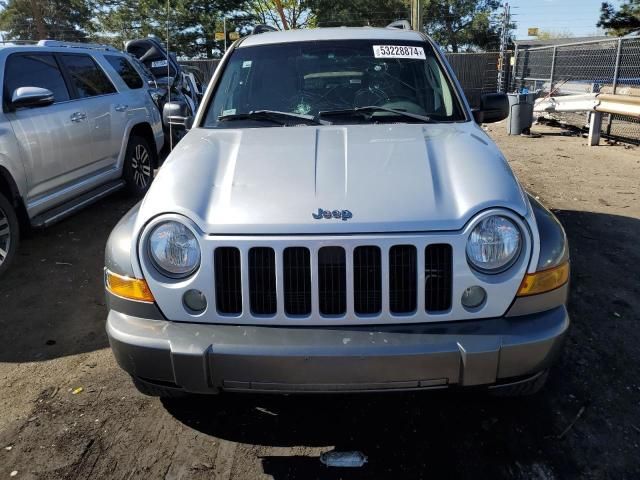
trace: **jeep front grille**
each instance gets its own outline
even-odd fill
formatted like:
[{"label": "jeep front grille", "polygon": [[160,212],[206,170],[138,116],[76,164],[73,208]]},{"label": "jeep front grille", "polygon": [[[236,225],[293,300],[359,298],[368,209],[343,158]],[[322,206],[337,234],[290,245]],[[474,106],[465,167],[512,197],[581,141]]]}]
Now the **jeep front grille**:
[{"label": "jeep front grille", "polygon": [[417,252],[415,247],[411,245],[400,245],[391,247],[389,254],[389,283],[390,311],[393,313],[410,313],[416,310],[417,264]]},{"label": "jeep front grille", "polygon": [[[274,316],[279,312],[290,317],[310,316],[315,313],[320,316],[338,317],[351,313],[364,318],[383,313],[400,316],[414,313],[420,309],[430,314],[445,312],[450,310],[453,284],[452,271],[452,247],[448,244],[430,244],[419,252],[415,245],[396,245],[384,250],[374,245],[358,246],[350,250],[337,246],[322,246],[316,249],[304,247],[288,247],[278,251],[268,247],[256,247],[241,250],[234,247],[217,247],[214,254],[215,288],[217,311],[224,315],[241,315],[245,306],[253,316]],[[417,305],[422,296],[418,291],[419,275],[424,275],[424,305]],[[243,285],[248,296],[248,302],[243,302]],[[424,255],[423,272],[417,262],[422,263],[422,252]]]},{"label": "jeep front grille", "polygon": [[427,247],[425,253],[425,297],[426,311],[430,313],[432,312],[445,311],[451,307],[452,285],[452,249],[450,245],[446,244],[434,244]]},{"label": "jeep front grille", "polygon": [[324,315],[340,315],[346,313],[346,261],[344,248],[338,247],[324,247],[319,250],[318,257],[318,275],[319,307],[320,313]]},{"label": "jeep front grille", "polygon": [[219,313],[226,314],[238,314],[242,312],[242,288],[241,275],[240,252],[237,248],[229,247],[216,248],[214,257],[215,276],[216,280],[215,284],[217,309]]},{"label": "jeep front grille", "polygon": [[311,272],[310,253],[308,249],[303,247],[290,247],[283,250],[283,271],[284,293],[284,309],[287,315],[292,316],[305,316],[311,314]]},{"label": "jeep front grille", "polygon": [[367,314],[376,314],[380,312],[382,307],[381,255],[380,248],[375,246],[361,246],[355,248],[353,256],[354,288],[354,311],[358,314],[362,315]]},{"label": "jeep front grille", "polygon": [[262,247],[257,247],[249,249],[249,283],[250,303],[251,313],[258,315],[272,315],[276,313],[276,287],[275,254],[272,248]]}]

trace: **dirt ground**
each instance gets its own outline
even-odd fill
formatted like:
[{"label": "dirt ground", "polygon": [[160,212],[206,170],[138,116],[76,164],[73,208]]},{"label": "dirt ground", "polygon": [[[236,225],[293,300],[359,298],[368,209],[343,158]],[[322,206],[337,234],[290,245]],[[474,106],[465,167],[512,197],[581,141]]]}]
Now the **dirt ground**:
[{"label": "dirt ground", "polygon": [[[123,196],[114,196],[45,231],[36,232],[23,241],[17,261],[0,283],[0,478],[36,479],[205,479],[267,479],[408,478],[620,479],[640,479],[640,149],[615,146],[587,147],[585,139],[563,135],[560,129],[538,126],[543,138],[506,137],[503,123],[489,128],[525,187],[554,209],[566,228],[570,240],[573,270],[570,309],[573,322],[565,351],[544,392],[526,399],[498,400],[475,392],[332,396],[224,396],[169,403],[139,395],[112,357],[104,330],[105,310],[102,281],[103,251],[109,230],[134,202]],[[335,449],[342,451],[357,450],[368,456],[368,463],[360,469],[327,469],[318,460],[320,453]]]}]

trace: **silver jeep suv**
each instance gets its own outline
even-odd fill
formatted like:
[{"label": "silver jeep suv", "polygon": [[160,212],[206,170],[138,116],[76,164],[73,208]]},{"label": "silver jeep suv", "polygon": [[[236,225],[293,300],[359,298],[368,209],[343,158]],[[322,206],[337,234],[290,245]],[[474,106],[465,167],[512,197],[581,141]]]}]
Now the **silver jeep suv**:
[{"label": "silver jeep suv", "polygon": [[564,231],[553,215],[523,191],[502,154],[478,123],[505,119],[509,107],[505,94],[485,95],[480,109],[471,111],[440,49],[426,35],[389,28],[336,28],[254,34],[234,44],[214,74],[190,131],[171,153],[147,195],[115,228],[107,244],[105,276],[108,305],[107,331],[115,358],[142,392],[159,396],[227,391],[260,392],[313,392],[411,390],[477,386],[506,394],[534,393],[541,387],[554,360],[558,357],[569,323],[566,305],[569,270],[568,249]]},{"label": "silver jeep suv", "polygon": [[161,116],[151,97],[147,83],[127,54],[106,46],[68,43],[46,40],[33,45],[7,46],[0,49],[0,80],[3,86],[3,107],[0,119],[0,273],[4,272],[15,255],[20,235],[20,226],[46,226],[124,186],[136,195],[143,195],[151,185],[158,152],[164,144]]}]

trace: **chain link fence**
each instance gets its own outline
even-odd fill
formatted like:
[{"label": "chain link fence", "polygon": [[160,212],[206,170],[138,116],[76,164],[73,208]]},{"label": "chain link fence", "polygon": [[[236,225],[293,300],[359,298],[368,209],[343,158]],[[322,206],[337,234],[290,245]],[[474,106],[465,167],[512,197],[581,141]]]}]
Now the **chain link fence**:
[{"label": "chain link fence", "polygon": [[[525,88],[532,92],[540,92],[540,95],[571,95],[593,93],[602,93],[640,96],[640,38],[619,38],[528,49],[516,51],[515,62],[510,91],[520,91]],[[640,119],[626,116],[612,115],[605,117],[603,124],[603,135],[635,143],[640,143]],[[573,113],[553,114],[556,119],[580,128],[585,128],[588,123],[588,114]]]},{"label": "chain link fence", "polygon": [[[481,96],[486,93],[494,93],[498,91],[498,69],[500,54],[499,52],[486,52],[482,53],[447,53],[446,57],[460,83],[469,103],[472,108],[479,107]],[[508,65],[513,52],[508,51],[505,55],[505,64]],[[509,84],[509,69],[506,69],[506,83]]]},{"label": "chain link fence", "polygon": [[180,60],[179,63],[187,66],[192,67],[200,71],[202,77],[202,81],[207,84],[208,84],[212,77],[217,67],[221,60],[215,59],[192,59],[190,60]]}]

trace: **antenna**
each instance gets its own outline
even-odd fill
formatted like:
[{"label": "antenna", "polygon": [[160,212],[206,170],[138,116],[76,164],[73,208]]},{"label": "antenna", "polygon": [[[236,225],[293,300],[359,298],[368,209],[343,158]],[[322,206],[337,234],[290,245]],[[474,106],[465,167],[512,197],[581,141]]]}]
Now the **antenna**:
[{"label": "antenna", "polygon": [[[170,44],[169,40],[170,34],[170,29],[169,25],[170,19],[170,0],[167,0],[167,12],[166,35],[166,42],[167,64],[167,81],[168,99],[168,103],[172,102],[171,101],[171,86],[173,86],[169,83],[170,73]],[[169,141],[170,151],[174,150],[173,149],[173,145],[172,124],[169,120]]]}]

